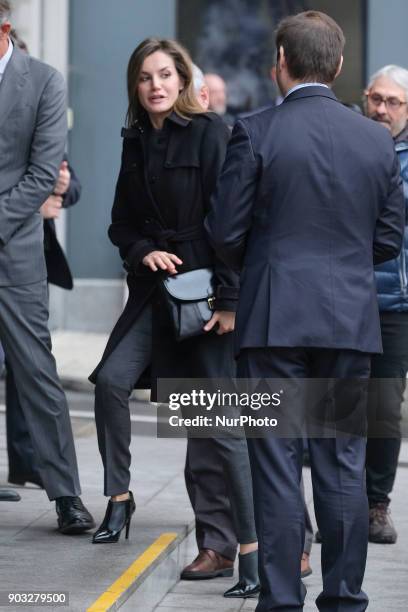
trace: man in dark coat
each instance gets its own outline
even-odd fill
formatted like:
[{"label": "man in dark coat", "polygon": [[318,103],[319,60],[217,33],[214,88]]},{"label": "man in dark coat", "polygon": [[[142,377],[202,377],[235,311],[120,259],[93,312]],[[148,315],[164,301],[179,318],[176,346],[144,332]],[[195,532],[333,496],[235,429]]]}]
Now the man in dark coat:
[{"label": "man in dark coat", "polygon": [[[340,104],[329,87],[341,70],[344,36],[338,25],[328,16],[313,10],[286,18],[277,29],[277,79],[284,98],[283,105],[256,113],[236,123],[207,224],[208,232],[220,258],[241,272],[241,286],[236,324],[236,345],[240,377],[293,379],[281,383],[290,394],[284,400],[277,436],[297,410],[303,409],[310,384],[298,379],[361,379],[340,387],[347,395],[347,407],[365,415],[365,389],[370,370],[370,355],[382,351],[373,264],[395,257],[400,251],[404,225],[404,205],[398,162],[389,132]],[[362,435],[352,435],[345,430],[340,436],[309,438],[309,445],[316,514],[323,541],[322,552],[323,590],[316,602],[319,610],[347,610],[358,612],[365,610],[369,602],[362,588],[367,552],[368,510],[364,472],[366,438]],[[302,610],[305,596],[298,561],[303,548],[304,524],[300,488],[303,444],[295,424],[294,434],[284,437],[266,436],[248,439],[253,477],[255,512],[259,539],[261,591],[257,612],[276,610]],[[333,407],[337,408],[338,393],[333,394]],[[290,397],[292,388],[299,393]]]}]

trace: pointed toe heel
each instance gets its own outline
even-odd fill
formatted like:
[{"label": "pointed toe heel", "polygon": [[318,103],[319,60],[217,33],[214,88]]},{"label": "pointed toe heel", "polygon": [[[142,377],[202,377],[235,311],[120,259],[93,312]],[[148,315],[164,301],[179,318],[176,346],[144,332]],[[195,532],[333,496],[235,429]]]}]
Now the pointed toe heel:
[{"label": "pointed toe heel", "polygon": [[125,539],[129,539],[129,534],[132,515],[135,511],[136,507],[132,492],[129,490],[129,497],[127,500],[115,502],[109,500],[107,508],[103,522],[93,535],[92,543],[96,544],[109,543],[117,543],[119,540],[121,532],[125,527]]}]

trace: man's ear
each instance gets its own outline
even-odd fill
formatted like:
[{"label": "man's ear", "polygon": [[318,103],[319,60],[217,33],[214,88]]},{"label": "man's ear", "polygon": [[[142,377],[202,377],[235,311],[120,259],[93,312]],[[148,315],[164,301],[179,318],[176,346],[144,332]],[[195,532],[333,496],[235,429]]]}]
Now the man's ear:
[{"label": "man's ear", "polygon": [[9,36],[10,34],[11,28],[11,24],[8,22],[4,22],[0,27],[0,33],[5,34],[3,35]]},{"label": "man's ear", "polygon": [[287,66],[286,61],[285,52],[283,47],[282,44],[279,48],[276,65],[281,70]]},{"label": "man's ear", "polygon": [[342,69],[343,63],[344,58],[342,54],[335,76],[335,80],[338,77]]}]

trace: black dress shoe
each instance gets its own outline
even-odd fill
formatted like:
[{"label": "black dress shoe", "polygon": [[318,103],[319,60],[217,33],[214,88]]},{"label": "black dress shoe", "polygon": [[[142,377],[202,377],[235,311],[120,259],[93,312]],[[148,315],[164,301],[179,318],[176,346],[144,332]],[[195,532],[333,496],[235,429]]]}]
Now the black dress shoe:
[{"label": "black dress shoe", "polygon": [[131,520],[133,514],[136,508],[132,492],[129,490],[129,499],[122,501],[115,501],[109,500],[104,519],[102,523],[93,536],[92,542],[96,544],[101,543],[114,543],[118,542],[122,530],[126,528],[125,536],[128,540]]},{"label": "black dress shoe", "polygon": [[39,474],[32,472],[33,473],[22,474],[10,473],[8,478],[8,482],[12,484],[23,486],[27,483],[35,484],[42,489],[45,489],[41,478]]},{"label": "black dress shoe", "polygon": [[7,501],[16,502],[21,500],[21,498],[19,494],[11,489],[0,489],[0,501]]},{"label": "black dress shoe", "polygon": [[61,533],[69,535],[73,535],[82,533],[95,527],[95,523],[91,515],[85,507],[79,496],[64,496],[56,498],[56,510],[58,517],[58,526]]},{"label": "black dress shoe", "polygon": [[250,553],[239,555],[239,579],[238,583],[224,593],[224,597],[229,598],[254,598],[258,596],[260,591],[260,587],[258,573],[258,552],[257,550]]}]

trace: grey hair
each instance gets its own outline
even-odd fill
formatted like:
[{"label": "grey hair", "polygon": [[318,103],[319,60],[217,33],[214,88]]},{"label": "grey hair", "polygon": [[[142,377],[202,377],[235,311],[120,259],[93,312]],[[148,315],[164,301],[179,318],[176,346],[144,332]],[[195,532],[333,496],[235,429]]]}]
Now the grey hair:
[{"label": "grey hair", "polygon": [[367,88],[370,89],[378,78],[385,76],[389,78],[395,82],[399,86],[404,89],[407,101],[408,101],[408,70],[400,66],[396,65],[387,65],[371,75]]},{"label": "grey hair", "polygon": [[193,64],[193,77],[194,89],[196,93],[197,94],[198,94],[203,86],[206,85],[203,72],[202,71],[197,65]]},{"label": "grey hair", "polygon": [[11,15],[11,8],[9,3],[8,0],[0,0],[0,23],[1,25],[8,21]]}]

